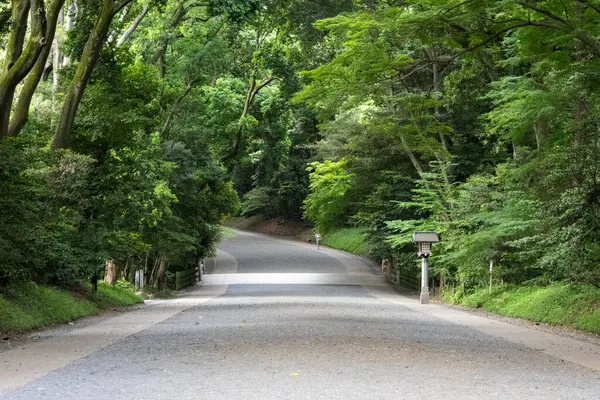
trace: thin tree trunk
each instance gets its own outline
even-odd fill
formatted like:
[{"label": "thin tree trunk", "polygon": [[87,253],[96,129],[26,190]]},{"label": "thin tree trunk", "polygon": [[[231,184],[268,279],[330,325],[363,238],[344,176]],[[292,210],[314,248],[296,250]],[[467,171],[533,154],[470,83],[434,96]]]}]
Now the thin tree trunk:
[{"label": "thin tree trunk", "polygon": [[[65,32],[68,33],[73,27],[75,18],[77,13],[77,9],[75,1],[71,0],[67,8],[66,18],[65,25]],[[71,60],[69,56],[63,57],[61,66],[67,66],[71,64]]]},{"label": "thin tree trunk", "polygon": [[118,11],[133,0],[121,0],[119,3],[112,0],[104,0],[101,12],[92,31],[89,36],[83,51],[80,62],[76,70],[75,75],[66,94],[61,114],[53,142],[53,148],[57,149],[62,148],[68,148],[70,145],[70,136],[78,107],[95,66],[101,54],[102,49],[107,37],[110,26],[114,16]]},{"label": "thin tree trunk", "polygon": [[475,55],[482,65],[488,77],[491,82],[498,80],[498,74],[489,56],[480,50],[475,51]]},{"label": "thin tree trunk", "polygon": [[[53,103],[56,101],[56,93],[58,93],[60,80],[59,72],[63,62],[63,56],[60,50],[60,43],[59,39],[55,34],[53,42],[53,54],[52,52],[53,59],[52,63],[53,89],[52,93]],[[57,22],[57,26],[63,26],[65,18],[64,19],[65,9],[64,11],[64,4],[63,7],[59,12]]]},{"label": "thin tree trunk", "polygon": [[403,147],[414,167],[420,176],[423,174],[423,170],[421,165],[419,161],[410,148],[406,139],[404,135],[400,134],[401,143]]},{"label": "thin tree trunk", "polygon": [[[124,7],[122,10],[118,19],[118,24],[121,24],[125,19],[128,13],[128,7]],[[108,34],[107,39],[107,43],[114,43],[115,37],[115,35],[119,32],[113,31]]]},{"label": "thin tree trunk", "polygon": [[161,131],[161,138],[166,141],[172,124],[172,121],[179,106],[186,96],[190,93],[193,88],[197,78],[195,78],[189,81],[187,86],[184,92],[177,98],[170,111],[166,118],[165,122]]},{"label": "thin tree trunk", "polygon": [[[18,101],[10,121],[8,135],[14,137],[18,136],[28,119],[29,115],[29,110],[32,98],[37,87],[44,72],[48,58],[53,46],[47,45],[43,47],[35,65],[27,77],[22,88]],[[65,0],[53,0],[49,8],[47,18],[47,25],[45,37],[48,43],[54,42],[55,34],[59,15]]]},{"label": "thin tree trunk", "polygon": [[[577,103],[574,113],[575,125],[575,132],[573,141],[575,147],[581,147],[585,140],[585,136],[584,123],[587,116],[587,111],[585,101],[582,97]],[[576,42],[576,58],[578,62],[584,61],[583,60],[585,56],[584,50],[584,46],[580,42]]]},{"label": "thin tree trunk", "polygon": [[56,93],[58,93],[60,81],[60,77],[59,72],[62,64],[62,60],[61,53],[59,47],[59,42],[56,36],[53,45],[54,49],[53,58],[53,67],[52,71],[53,83],[53,100],[56,100]]},{"label": "thin tree trunk", "polygon": [[151,273],[149,277],[149,281],[148,283],[153,286],[154,286],[156,280],[157,270],[158,267],[160,263],[160,253],[153,261],[153,265]]},{"label": "thin tree trunk", "polygon": [[119,39],[116,45],[118,47],[120,47],[131,35],[137,28],[145,16],[148,14],[149,10],[149,5],[145,4],[143,9],[139,16],[136,18],[130,26],[123,34]]},{"label": "thin tree trunk", "polygon": [[[434,58],[433,65],[433,87],[435,92],[441,93],[442,89],[442,85],[441,78],[439,72],[439,62]],[[449,147],[447,139],[444,133],[440,131],[439,135],[441,144],[446,151],[449,152]],[[440,106],[437,103],[434,108],[434,111],[437,121],[440,122],[442,121],[442,115]],[[436,57],[436,54],[433,55]]]},{"label": "thin tree trunk", "polygon": [[[441,77],[439,71],[439,62],[437,59],[437,54],[433,53],[434,59],[432,68],[433,72],[433,88],[436,93],[442,93],[442,86]],[[450,183],[448,172],[443,164],[444,160],[441,156],[437,156],[438,162],[440,162],[441,172],[443,176],[444,181],[447,187],[449,187]],[[445,134],[441,130],[439,133],[440,142],[447,153],[449,153],[449,147],[447,139]],[[437,121],[441,123],[443,118],[440,106],[436,103],[434,107],[434,111],[435,115]]]}]

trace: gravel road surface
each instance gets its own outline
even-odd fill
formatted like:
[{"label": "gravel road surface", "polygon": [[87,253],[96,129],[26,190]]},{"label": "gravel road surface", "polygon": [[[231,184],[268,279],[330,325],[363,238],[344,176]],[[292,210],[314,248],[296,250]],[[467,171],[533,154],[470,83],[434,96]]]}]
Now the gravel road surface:
[{"label": "gravel road surface", "polygon": [[[44,338],[0,353],[0,398],[8,400],[59,399],[411,399],[600,399],[600,347],[591,343],[528,329],[437,305],[421,306],[413,299],[397,295],[372,274],[372,268],[358,258],[330,249],[317,250],[310,245],[239,232],[222,243],[216,262],[207,264],[213,275],[207,275],[205,282],[174,301],[149,302],[145,307],[117,317],[118,332],[110,331],[112,318],[102,319],[95,331],[93,324]],[[69,336],[79,339],[79,351],[69,352]]]}]

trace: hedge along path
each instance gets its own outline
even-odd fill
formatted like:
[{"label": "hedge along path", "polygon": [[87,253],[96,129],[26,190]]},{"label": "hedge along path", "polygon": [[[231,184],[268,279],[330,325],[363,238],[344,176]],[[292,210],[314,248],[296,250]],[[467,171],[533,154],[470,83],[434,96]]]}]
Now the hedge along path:
[{"label": "hedge along path", "polygon": [[225,293],[227,286],[202,287],[174,300],[167,300],[147,301],[144,308],[115,317],[81,328],[75,328],[66,333],[47,339],[22,345],[17,348],[0,353],[0,396],[37,379],[52,371],[64,367],[77,360],[161,322],[189,308],[203,304]]}]

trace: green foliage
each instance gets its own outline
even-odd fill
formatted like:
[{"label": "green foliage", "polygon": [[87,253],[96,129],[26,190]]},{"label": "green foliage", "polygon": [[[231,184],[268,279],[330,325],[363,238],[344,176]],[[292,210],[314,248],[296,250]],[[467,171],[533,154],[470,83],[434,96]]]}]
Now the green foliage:
[{"label": "green foliage", "polygon": [[315,222],[318,231],[326,233],[339,225],[344,219],[347,199],[346,196],[353,183],[354,175],[347,172],[345,168],[347,162],[343,160],[336,162],[326,160],[324,163],[316,162],[312,163],[310,169],[310,186],[311,192],[305,201],[304,205],[305,217]]},{"label": "green foliage", "polygon": [[526,2],[470,2],[414,1],[410,7],[396,3],[374,1],[359,10],[319,21],[316,26],[327,34],[321,45],[331,56],[303,74],[306,83],[293,101],[307,105],[319,118],[322,139],[317,147],[320,164],[344,159],[344,172],[352,177],[353,185],[332,193],[328,185],[311,185],[308,199],[336,199],[335,208],[312,209],[311,220],[324,219],[330,227],[353,223],[367,230],[375,256],[412,262],[415,247],[409,241],[414,230],[434,230],[441,234],[442,243],[435,246],[432,260],[433,278],[470,290],[487,284],[489,263],[494,262],[496,276],[506,282],[519,283],[533,280],[540,283],[562,280],[599,285],[598,234],[598,159],[591,156],[598,147],[598,77],[595,71],[600,55],[597,43],[599,20],[594,9],[552,0],[534,5]]}]

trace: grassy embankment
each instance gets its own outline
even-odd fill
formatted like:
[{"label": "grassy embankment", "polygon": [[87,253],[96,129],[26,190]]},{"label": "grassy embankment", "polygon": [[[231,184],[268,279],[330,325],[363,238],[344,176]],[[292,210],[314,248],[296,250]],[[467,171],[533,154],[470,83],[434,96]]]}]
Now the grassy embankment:
[{"label": "grassy embankment", "polygon": [[495,287],[490,294],[489,289],[481,289],[473,294],[456,299],[448,296],[446,300],[453,303],[475,308],[481,308],[494,313],[510,317],[514,317],[556,325],[563,325],[572,326],[588,332],[600,333],[600,289],[592,286],[561,283],[556,283],[548,286],[530,286],[504,285]]},{"label": "grassy embankment", "polygon": [[39,286],[34,284],[25,284],[3,289],[0,293],[0,331],[4,334],[8,332],[20,332],[53,324],[69,322],[79,318],[96,314],[103,310],[115,307],[133,305],[143,302],[142,298],[136,295],[130,288],[117,286],[110,286],[99,284],[97,292],[92,292],[90,287],[84,287],[76,292],[70,292],[50,287]]},{"label": "grassy embankment", "polygon": [[322,242],[323,245],[333,248],[346,251],[357,255],[366,256],[369,254],[369,248],[364,239],[364,231],[359,228],[341,228],[343,229],[338,229],[323,235]]}]

